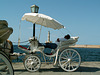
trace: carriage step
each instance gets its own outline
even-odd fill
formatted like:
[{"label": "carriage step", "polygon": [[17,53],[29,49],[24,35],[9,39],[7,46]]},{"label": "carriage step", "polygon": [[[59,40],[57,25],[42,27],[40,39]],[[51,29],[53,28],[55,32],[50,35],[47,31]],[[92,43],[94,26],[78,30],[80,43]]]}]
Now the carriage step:
[{"label": "carriage step", "polygon": [[15,52],[12,54],[9,55],[14,55],[19,56],[26,55],[26,53],[17,53]]},{"label": "carriage step", "polygon": [[13,60],[17,59],[19,57],[16,55],[10,55],[10,59]]},{"label": "carriage step", "polygon": [[12,53],[14,54],[10,54],[10,59],[13,60],[17,59],[19,57],[17,56],[27,55],[24,53]]}]

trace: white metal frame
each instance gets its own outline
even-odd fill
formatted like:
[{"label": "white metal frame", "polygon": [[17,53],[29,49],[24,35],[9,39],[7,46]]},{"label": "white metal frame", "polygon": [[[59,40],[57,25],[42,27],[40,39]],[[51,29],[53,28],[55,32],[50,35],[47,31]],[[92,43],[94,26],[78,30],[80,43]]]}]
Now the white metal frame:
[{"label": "white metal frame", "polygon": [[[38,46],[38,42],[37,39],[32,38],[30,39],[31,41],[30,40],[31,46],[31,51],[28,51],[28,53],[32,53],[31,52],[33,53],[38,52],[42,53],[46,64],[46,61],[45,56],[50,57],[56,57],[55,60],[54,65],[56,65],[58,57],[59,50],[60,51],[61,51],[65,49],[68,49],[70,47],[68,46],[75,45],[76,42],[72,44],[72,43],[68,45],[61,45],[62,42],[60,42],[60,43],[56,49],[56,53],[55,53],[52,55],[47,55],[43,52],[44,48],[44,46]],[[23,50],[26,51],[28,50]]]}]

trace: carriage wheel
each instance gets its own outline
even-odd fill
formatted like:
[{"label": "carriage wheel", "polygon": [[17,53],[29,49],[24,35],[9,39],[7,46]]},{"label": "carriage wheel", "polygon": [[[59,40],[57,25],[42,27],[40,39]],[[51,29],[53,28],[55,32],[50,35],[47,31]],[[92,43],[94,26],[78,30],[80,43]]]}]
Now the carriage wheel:
[{"label": "carriage wheel", "polygon": [[59,64],[64,71],[74,71],[80,66],[81,60],[80,54],[75,50],[73,49],[64,49],[66,50],[62,51],[59,57]]},{"label": "carriage wheel", "polygon": [[39,56],[32,55],[30,56],[29,56],[25,59],[24,64],[25,68],[29,71],[33,72],[38,71],[41,65],[41,62],[39,58],[37,57]]},{"label": "carriage wheel", "polygon": [[0,51],[0,75],[14,75],[14,73],[13,68],[11,63],[6,55],[5,53],[4,55],[4,53]]}]

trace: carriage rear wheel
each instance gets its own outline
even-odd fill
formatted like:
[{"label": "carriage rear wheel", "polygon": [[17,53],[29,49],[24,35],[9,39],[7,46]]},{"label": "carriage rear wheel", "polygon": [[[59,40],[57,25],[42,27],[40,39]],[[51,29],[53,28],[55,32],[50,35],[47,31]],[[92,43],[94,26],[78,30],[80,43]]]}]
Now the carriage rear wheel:
[{"label": "carriage rear wheel", "polygon": [[7,55],[0,51],[0,75],[14,75],[13,67],[12,66],[11,62],[10,62],[8,57],[7,56]]},{"label": "carriage rear wheel", "polygon": [[80,55],[76,50],[72,49],[64,49],[66,50],[62,51],[59,57],[59,64],[61,68],[65,71],[73,71],[77,70],[80,65],[81,61],[81,59]]},{"label": "carriage rear wheel", "polygon": [[37,57],[39,56],[31,55],[27,57],[24,62],[24,65],[27,70],[33,72],[38,71],[40,69],[41,63],[40,59]]}]

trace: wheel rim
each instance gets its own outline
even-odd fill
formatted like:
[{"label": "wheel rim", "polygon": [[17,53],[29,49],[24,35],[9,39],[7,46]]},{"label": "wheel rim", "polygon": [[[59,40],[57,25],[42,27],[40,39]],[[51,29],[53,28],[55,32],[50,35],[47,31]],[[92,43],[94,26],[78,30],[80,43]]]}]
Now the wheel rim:
[{"label": "wheel rim", "polygon": [[60,55],[59,58],[59,63],[62,69],[66,71],[74,71],[79,67],[81,62],[81,58],[79,54],[76,50],[72,49],[68,49],[64,50]]},{"label": "wheel rim", "polygon": [[4,54],[0,53],[0,75],[14,75],[14,73],[12,65],[9,60]]},{"label": "wheel rim", "polygon": [[36,56],[29,56],[25,61],[25,68],[29,71],[33,71],[34,72],[38,70],[39,70],[39,69],[41,65],[40,59]]}]

